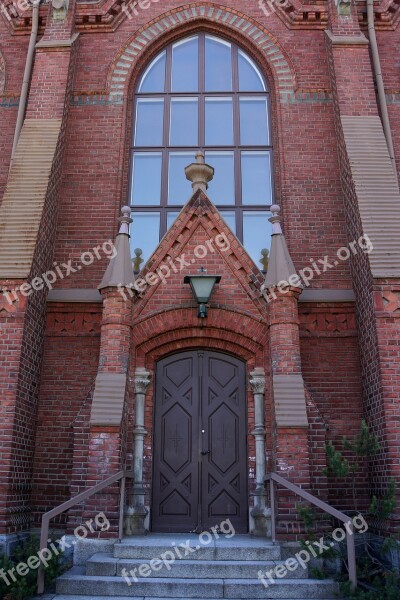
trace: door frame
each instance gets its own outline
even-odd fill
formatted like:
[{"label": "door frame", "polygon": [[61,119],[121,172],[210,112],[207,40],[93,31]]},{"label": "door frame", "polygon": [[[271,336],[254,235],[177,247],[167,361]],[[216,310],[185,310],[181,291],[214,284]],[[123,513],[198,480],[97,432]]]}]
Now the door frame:
[{"label": "door frame", "polygon": [[234,358],[243,364],[244,380],[243,384],[245,405],[244,407],[245,421],[245,451],[246,455],[245,464],[246,473],[245,477],[246,499],[245,512],[247,516],[246,520],[247,524],[247,532],[250,532],[249,472],[249,452],[248,439],[249,435],[248,430],[249,425],[248,418],[248,393],[247,386],[248,380],[247,363],[243,358],[232,353],[226,352],[210,347],[193,347],[180,350],[176,352],[170,352],[158,358],[155,364],[154,373],[153,403],[152,426],[152,458],[151,481],[149,525],[150,533],[153,529],[154,484],[155,476],[154,446],[156,442],[154,435],[156,420],[156,400],[158,383],[157,378],[158,364],[166,359],[188,353],[203,352],[211,352],[223,356]]}]

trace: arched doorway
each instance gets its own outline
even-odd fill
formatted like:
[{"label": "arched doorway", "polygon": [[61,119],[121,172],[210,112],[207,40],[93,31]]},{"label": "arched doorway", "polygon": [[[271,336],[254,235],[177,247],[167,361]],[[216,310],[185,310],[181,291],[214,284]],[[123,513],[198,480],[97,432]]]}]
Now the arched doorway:
[{"label": "arched doorway", "polygon": [[202,531],[217,526],[226,519],[230,519],[237,533],[248,532],[247,453],[246,435],[247,429],[245,364],[236,358],[225,354],[206,350],[193,350],[164,358],[157,363],[154,417],[154,456],[152,511],[152,530],[158,532],[185,532]]}]

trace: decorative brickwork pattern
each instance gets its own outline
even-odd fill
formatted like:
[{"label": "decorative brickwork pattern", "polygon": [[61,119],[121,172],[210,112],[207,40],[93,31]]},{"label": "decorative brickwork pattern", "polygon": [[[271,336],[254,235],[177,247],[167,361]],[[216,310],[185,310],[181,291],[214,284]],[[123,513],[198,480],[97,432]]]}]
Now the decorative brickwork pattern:
[{"label": "decorative brickwork pattern", "polygon": [[230,9],[206,3],[193,5],[191,8],[172,11],[151,23],[141,30],[131,39],[129,43],[113,62],[109,76],[110,97],[120,98],[126,95],[127,89],[135,63],[146,48],[150,44],[170,31],[192,21],[203,19],[216,24],[220,23],[225,28],[237,31],[244,36],[261,51],[270,65],[278,92],[282,95],[293,93],[295,86],[294,71],[276,40],[267,30],[248,19],[246,15]]}]

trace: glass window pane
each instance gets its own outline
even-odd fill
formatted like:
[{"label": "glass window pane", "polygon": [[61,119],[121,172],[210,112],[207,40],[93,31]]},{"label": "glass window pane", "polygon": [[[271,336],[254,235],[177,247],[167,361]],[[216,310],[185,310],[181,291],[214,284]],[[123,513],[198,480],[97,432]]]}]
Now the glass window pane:
[{"label": "glass window pane", "polygon": [[171,227],[180,213],[175,211],[173,212],[168,212],[167,215],[167,230]]},{"label": "glass window pane", "polygon": [[272,202],[271,183],[270,154],[267,152],[241,152],[241,158],[242,180],[242,204],[246,205],[270,205]]},{"label": "glass window pane", "polygon": [[149,93],[164,92],[165,88],[165,77],[166,55],[166,50],[156,57],[145,72],[140,83],[138,91],[140,93]]},{"label": "glass window pane", "polygon": [[198,36],[178,42],[172,46],[172,81],[171,88],[173,92],[194,92],[198,91]]},{"label": "glass window pane", "polygon": [[177,205],[182,205],[188,201],[192,194],[192,189],[191,182],[186,179],[184,168],[195,161],[194,156],[195,152],[194,150],[189,153],[170,153],[169,158],[168,194],[168,204]]},{"label": "glass window pane", "polygon": [[246,54],[239,50],[238,57],[239,81],[239,91],[266,91],[265,85],[261,74],[254,63]]},{"label": "glass window pane", "polygon": [[236,235],[236,216],[234,211],[220,211],[221,216],[230,228],[232,232]]},{"label": "glass window pane", "polygon": [[162,153],[135,153],[133,157],[133,163],[132,167],[133,177],[131,202],[135,205],[160,205]]},{"label": "glass window pane", "polygon": [[240,98],[240,136],[242,145],[263,145],[265,146],[269,144],[268,122],[267,118],[268,110],[266,98]]},{"label": "glass window pane", "polygon": [[163,146],[164,99],[139,99],[137,104],[135,143],[136,146]]},{"label": "glass window pane", "polygon": [[171,100],[171,119],[170,142],[171,146],[194,146],[198,145],[198,98],[175,98]]},{"label": "glass window pane", "polygon": [[245,211],[243,214],[243,244],[246,250],[257,266],[261,270],[265,270],[266,264],[265,260],[267,256],[265,250],[269,250],[270,246],[272,227],[268,220],[270,217],[270,212],[255,212]]},{"label": "glass window pane", "polygon": [[206,36],[205,45],[205,90],[209,92],[213,91],[232,91],[232,57],[231,44],[222,40],[210,36]]},{"label": "glass window pane", "polygon": [[[134,212],[132,215],[133,221],[131,225],[130,232],[131,255],[134,260],[136,259],[136,266],[140,266],[138,270],[142,269],[159,243],[160,233],[160,212]],[[140,263],[140,258],[144,261]],[[140,255],[140,249],[142,252]]]},{"label": "glass window pane", "polygon": [[233,104],[231,98],[206,98],[205,107],[205,141],[206,145],[233,145]]},{"label": "glass window pane", "polygon": [[215,205],[235,205],[235,199],[234,166],[234,152],[206,152],[206,163],[215,168],[214,178],[209,184],[208,195],[213,201]]}]

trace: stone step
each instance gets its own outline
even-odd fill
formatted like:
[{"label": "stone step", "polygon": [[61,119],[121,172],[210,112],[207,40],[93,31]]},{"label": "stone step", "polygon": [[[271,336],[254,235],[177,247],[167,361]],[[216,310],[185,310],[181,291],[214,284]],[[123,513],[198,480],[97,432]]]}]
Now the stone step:
[{"label": "stone step", "polygon": [[[61,595],[57,594],[58,595],[50,595],[49,598],[40,596],[33,600],[71,600],[71,596],[62,594]],[[129,600],[165,600],[165,598],[145,596],[131,596]],[[79,595],[75,595],[72,600],[93,600],[93,596]],[[126,596],[112,596],[113,600],[126,600]],[[97,596],[97,600],[109,600],[110,596]],[[182,598],[168,598],[168,600],[182,600]],[[324,600],[337,600],[337,597],[332,597]],[[310,600],[304,597],[302,598],[296,598],[295,600]],[[283,597],[278,600],[294,600],[289,598],[283,598]],[[204,600],[204,598],[194,598],[190,600]],[[233,598],[229,600],[244,600],[237,598]],[[258,600],[256,599],[246,599],[249,600]]]},{"label": "stone step", "polygon": [[[141,536],[126,538],[114,545],[114,557],[119,558],[151,560],[157,558],[162,554],[168,551],[174,553],[177,558],[179,553],[185,558],[192,560],[222,560],[257,561],[269,561],[280,560],[281,552],[279,544],[274,544],[264,539],[251,538],[244,535],[236,535],[232,544],[232,539],[220,537],[219,539],[211,538],[206,544],[199,535],[187,534],[153,534],[149,536]],[[177,553],[174,547],[178,549]]]},{"label": "stone step", "polygon": [[293,580],[286,580],[282,579],[266,588],[256,579],[200,579],[166,578],[150,578],[144,579],[130,585],[121,577],[88,576],[82,574],[81,570],[75,568],[57,579],[57,593],[63,595],[76,598],[83,595],[99,598],[101,595],[111,597],[127,597],[172,598],[198,599],[200,591],[202,600],[211,598],[218,599],[237,599],[256,600],[261,598],[266,599],[296,599],[303,598],[319,600],[333,598],[337,592],[337,584],[329,580],[315,580],[311,579]]},{"label": "stone step", "polygon": [[[49,598],[45,597],[38,597],[33,600],[72,600],[71,596],[62,594],[61,595],[57,594],[58,595],[51,595]],[[166,600],[165,598],[145,596],[131,596],[129,600]],[[73,600],[93,600],[93,596],[74,595]],[[112,596],[113,600],[126,600],[126,596]],[[109,600],[110,596],[97,596],[97,600]],[[168,600],[182,600],[182,598],[168,598]],[[332,597],[324,600],[337,600],[337,597]],[[292,598],[283,598],[283,597],[278,600],[293,600]],[[304,597],[305,598],[296,598],[295,600],[310,600]],[[194,598],[190,600],[204,600],[204,598]],[[229,600],[244,600],[237,598],[233,598]],[[258,600],[256,599],[246,599],[249,600]]]},{"label": "stone step", "polygon": [[[134,578],[141,580],[150,574],[154,578],[167,578],[171,577],[193,579],[228,579],[232,578],[247,579],[257,578],[258,571],[265,573],[279,564],[283,564],[283,561],[239,561],[227,560],[223,561],[215,560],[177,560],[172,564],[167,562],[164,564],[160,561],[152,563],[157,569],[152,568],[150,573],[151,564],[140,559],[117,559],[110,554],[100,553],[93,556],[86,562],[86,576],[129,576],[134,583]],[[287,578],[308,578],[308,568],[304,569],[299,566],[295,571],[288,571]],[[142,575],[138,572],[141,567]]]}]

